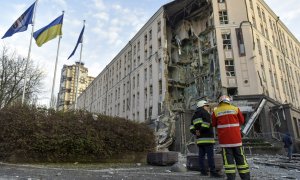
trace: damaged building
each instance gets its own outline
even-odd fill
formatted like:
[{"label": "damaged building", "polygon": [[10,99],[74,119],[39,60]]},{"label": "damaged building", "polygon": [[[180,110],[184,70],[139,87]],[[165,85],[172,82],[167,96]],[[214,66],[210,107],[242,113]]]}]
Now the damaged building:
[{"label": "damaged building", "polygon": [[[300,140],[300,85],[300,46],[299,42],[278,17],[263,0],[176,0],[162,6],[103,70],[78,98],[78,107],[96,113],[122,117],[136,121],[150,123],[157,133],[158,139],[158,149],[169,149],[184,152],[186,143],[190,140],[189,128],[191,116],[195,109],[195,105],[198,100],[205,99],[214,104],[221,94],[231,95],[234,104],[240,107],[247,121],[251,120],[251,125],[246,133],[248,137],[259,137],[276,139],[280,140],[282,134],[289,131],[296,142]],[[295,147],[299,152],[299,147]]]}]

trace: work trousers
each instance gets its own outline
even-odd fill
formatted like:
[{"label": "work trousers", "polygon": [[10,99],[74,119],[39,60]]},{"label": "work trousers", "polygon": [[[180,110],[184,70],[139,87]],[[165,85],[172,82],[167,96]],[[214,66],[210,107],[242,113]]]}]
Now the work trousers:
[{"label": "work trousers", "polygon": [[236,175],[236,167],[242,180],[250,180],[250,172],[248,163],[247,163],[243,148],[241,146],[239,147],[223,147],[222,150],[222,154],[225,171],[228,180],[234,180]]},{"label": "work trousers", "polygon": [[205,159],[205,155],[207,154],[208,165],[209,167],[210,172],[215,172],[215,168],[214,155],[213,144],[209,145],[202,145],[198,146],[199,148],[199,163],[200,171],[203,173],[207,172],[206,168],[205,170],[205,163],[204,165]]}]

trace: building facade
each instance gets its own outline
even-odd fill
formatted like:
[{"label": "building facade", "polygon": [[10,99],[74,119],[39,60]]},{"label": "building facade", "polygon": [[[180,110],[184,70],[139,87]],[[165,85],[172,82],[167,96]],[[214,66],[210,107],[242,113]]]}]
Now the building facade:
[{"label": "building facade", "polygon": [[[195,107],[195,103],[200,99],[206,99],[214,103],[221,94],[229,94],[243,110],[246,117],[254,113],[260,101],[264,97],[270,100],[269,107],[264,107],[263,114],[268,114],[267,118],[263,115],[258,117],[259,129],[256,133],[264,131],[276,132],[293,131],[293,138],[300,138],[299,130],[300,124],[300,114],[298,110],[300,106],[300,46],[299,42],[278,17],[263,0],[177,0],[162,6],[94,80],[91,85],[78,97],[78,107],[97,113],[101,113],[112,116],[118,116],[142,122],[154,122],[165,117],[170,125],[180,129],[186,129],[192,111]],[[282,106],[291,107],[292,117],[288,121],[285,129],[275,128],[265,130],[266,121],[273,121],[276,107]],[[174,128],[169,128],[169,138],[174,139]],[[253,100],[253,96],[261,97]],[[183,138],[188,136],[181,133]],[[280,120],[280,116],[275,117]],[[179,140],[184,144],[184,140]]]},{"label": "building facade", "polygon": [[77,68],[79,68],[78,86],[77,93],[79,95],[83,92],[94,79],[94,77],[88,76],[88,70],[85,66],[84,68],[84,63],[75,62],[77,63],[73,65],[64,65],[61,71],[61,75],[60,86],[58,96],[57,109],[65,111],[69,109],[74,105],[75,101],[76,90],[77,84]]}]

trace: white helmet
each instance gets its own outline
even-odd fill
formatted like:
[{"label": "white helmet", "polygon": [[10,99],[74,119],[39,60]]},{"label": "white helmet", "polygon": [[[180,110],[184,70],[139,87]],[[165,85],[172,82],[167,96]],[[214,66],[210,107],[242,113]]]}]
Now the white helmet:
[{"label": "white helmet", "polygon": [[208,102],[204,100],[202,100],[197,103],[197,107],[202,107],[209,104],[208,103]]},{"label": "white helmet", "polygon": [[226,103],[230,104],[230,100],[231,101],[229,96],[225,95],[222,95],[219,99],[219,103],[223,102]]}]

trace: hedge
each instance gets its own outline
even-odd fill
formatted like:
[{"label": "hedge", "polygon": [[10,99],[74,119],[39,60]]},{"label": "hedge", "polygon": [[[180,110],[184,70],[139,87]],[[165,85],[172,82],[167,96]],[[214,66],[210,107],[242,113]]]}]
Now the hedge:
[{"label": "hedge", "polygon": [[34,106],[28,106],[14,105],[0,110],[0,161],[13,162],[113,162],[117,162],[140,161],[143,156],[148,152],[153,151],[155,147],[155,137],[152,130],[143,123],[139,123],[117,117],[111,117],[99,114],[97,119],[94,119],[91,113],[84,111],[75,111],[65,112],[55,111],[52,109],[38,108]]}]

